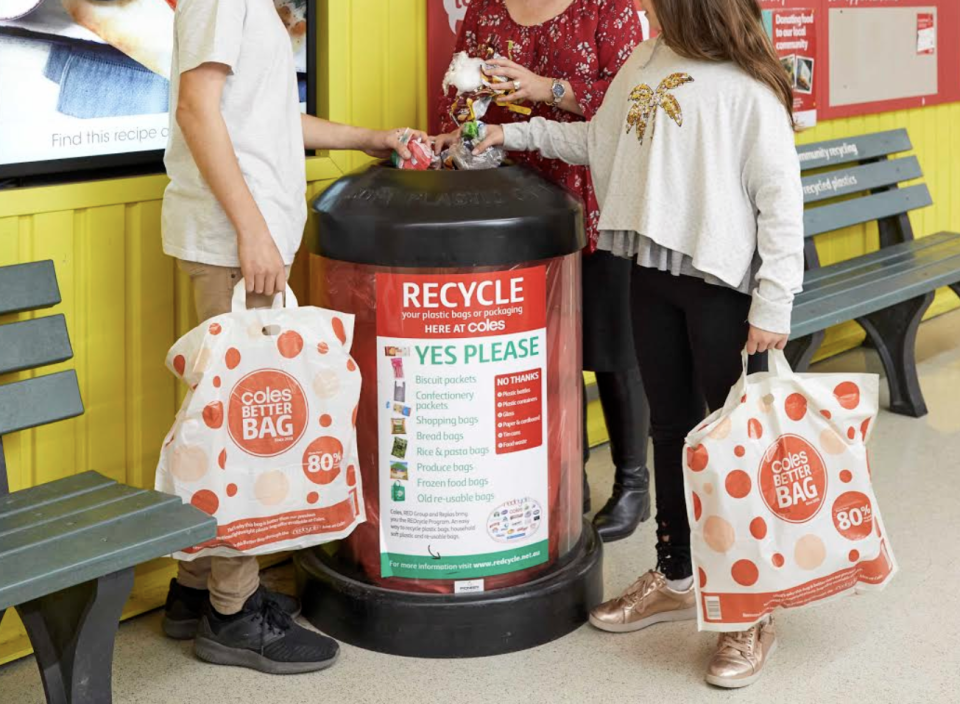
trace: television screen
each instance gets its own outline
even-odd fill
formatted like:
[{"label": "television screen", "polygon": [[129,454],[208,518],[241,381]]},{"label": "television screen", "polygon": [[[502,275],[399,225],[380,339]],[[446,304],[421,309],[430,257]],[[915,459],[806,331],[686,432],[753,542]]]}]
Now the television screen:
[{"label": "television screen", "polygon": [[[169,86],[176,0],[0,0],[0,177],[15,177],[135,163],[159,162],[159,151],[166,147],[168,131]],[[299,75],[302,109],[313,112],[313,91],[309,89],[315,42],[310,42],[313,0],[273,0],[290,35]]]}]

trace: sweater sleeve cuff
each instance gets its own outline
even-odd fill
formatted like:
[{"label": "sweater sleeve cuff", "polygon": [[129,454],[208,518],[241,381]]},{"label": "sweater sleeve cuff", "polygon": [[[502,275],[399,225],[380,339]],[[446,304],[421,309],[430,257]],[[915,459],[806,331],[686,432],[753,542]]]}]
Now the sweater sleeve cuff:
[{"label": "sweater sleeve cuff", "polygon": [[503,125],[504,139],[504,149],[508,151],[528,151],[527,143],[530,129],[529,123],[509,123]]},{"label": "sweater sleeve cuff", "polygon": [[777,334],[789,334],[791,330],[792,302],[773,302],[761,296],[756,290],[753,294],[753,299],[748,318],[750,325],[765,331]]}]

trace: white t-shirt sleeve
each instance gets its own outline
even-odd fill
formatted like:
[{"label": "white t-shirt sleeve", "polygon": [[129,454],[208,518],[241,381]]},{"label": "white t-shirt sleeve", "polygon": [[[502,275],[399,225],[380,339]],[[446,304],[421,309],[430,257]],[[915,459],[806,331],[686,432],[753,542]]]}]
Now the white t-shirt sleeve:
[{"label": "white t-shirt sleeve", "polygon": [[246,14],[246,2],[242,0],[179,0],[176,15],[176,28],[178,47],[179,70],[181,74],[194,69],[206,63],[217,63],[225,65],[233,72],[236,68],[240,54],[243,36],[243,27]]}]

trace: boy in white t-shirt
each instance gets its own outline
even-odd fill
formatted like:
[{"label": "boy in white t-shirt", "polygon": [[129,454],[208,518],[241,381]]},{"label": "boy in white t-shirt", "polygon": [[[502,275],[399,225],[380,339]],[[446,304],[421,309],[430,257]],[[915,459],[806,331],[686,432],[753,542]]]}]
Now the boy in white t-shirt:
[{"label": "boy in white t-shirt", "polygon": [[[285,290],[288,271],[300,246],[307,215],[305,149],[356,149],[379,157],[395,150],[409,158],[406,148],[398,143],[402,130],[376,131],[337,124],[301,114],[297,78],[289,35],[272,0],[178,0],[171,82],[170,138],[165,161],[170,180],[163,203],[163,248],[191,278],[200,321],[229,311],[233,288],[242,278],[246,284],[248,308],[270,305],[274,294]],[[202,559],[181,563],[178,578],[171,583],[163,624],[166,634],[179,639],[194,638],[196,655],[209,662],[247,667],[275,674],[320,670],[335,662],[339,648],[336,642],[293,622],[300,605],[293,598],[268,591],[260,585],[258,562],[252,557]]]}]

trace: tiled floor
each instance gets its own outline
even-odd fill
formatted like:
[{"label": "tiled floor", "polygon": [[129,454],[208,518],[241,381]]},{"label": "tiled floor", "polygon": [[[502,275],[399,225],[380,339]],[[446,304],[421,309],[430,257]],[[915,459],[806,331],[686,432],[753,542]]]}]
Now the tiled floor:
[{"label": "tiled floor", "polygon": [[[872,468],[878,497],[902,572],[885,592],[784,615],[778,621],[783,643],[760,683],[736,693],[713,690],[702,682],[702,669],[711,651],[713,636],[697,633],[690,623],[657,626],[640,633],[615,636],[586,627],[552,645],[509,656],[470,661],[427,661],[383,656],[346,646],[340,663],[327,673],[283,678],[205,665],[193,659],[190,646],[161,638],[158,612],[122,625],[116,653],[115,700],[118,704],[219,704],[287,704],[303,702],[367,704],[528,702],[532,703],[591,702],[614,704],[724,702],[881,704],[960,703],[960,399],[960,313],[923,325],[918,356],[930,415],[920,421],[883,413],[872,441]],[[632,539],[608,546],[605,558],[607,593],[616,592],[653,563],[653,525],[648,522]],[[0,703],[31,704],[44,701],[33,660],[25,660],[0,668]],[[588,469],[598,506],[608,493],[613,471],[606,453],[599,451]],[[877,369],[875,355],[857,350],[820,366],[818,371]],[[271,579],[290,581],[282,570]]]}]

